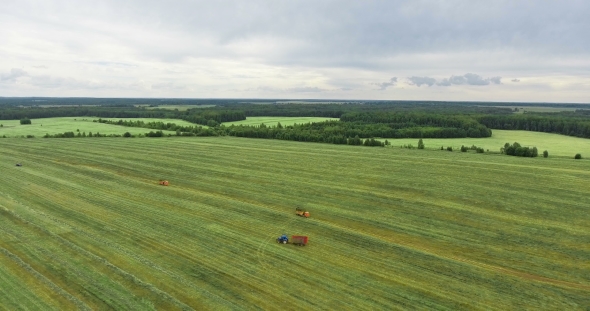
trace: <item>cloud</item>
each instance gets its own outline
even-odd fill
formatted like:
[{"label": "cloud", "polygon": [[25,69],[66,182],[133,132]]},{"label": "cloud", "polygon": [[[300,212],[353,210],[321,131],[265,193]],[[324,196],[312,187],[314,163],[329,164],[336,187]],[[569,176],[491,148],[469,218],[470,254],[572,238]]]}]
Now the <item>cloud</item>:
[{"label": "cloud", "polygon": [[489,81],[494,84],[502,84],[501,80],[502,78],[498,76],[497,77],[493,77],[489,78]]},{"label": "cloud", "polygon": [[522,81],[520,79],[516,78],[514,79],[512,79],[511,82],[515,82],[516,83]]},{"label": "cloud", "polygon": [[392,77],[388,82],[376,83],[371,83],[371,85],[375,85],[379,87],[379,90],[385,90],[389,87],[394,86],[397,82],[397,77]]},{"label": "cloud", "polygon": [[489,78],[484,78],[477,74],[467,73],[461,76],[454,76],[454,75],[449,78],[442,79],[436,84],[440,86],[463,85],[484,86],[492,84],[501,84],[501,77],[498,76]]},{"label": "cloud", "polygon": [[436,79],[428,77],[421,77],[413,76],[413,77],[406,78],[410,81],[408,82],[412,85],[415,85],[419,87],[422,85],[432,86],[433,85],[436,83]]},{"label": "cloud", "polygon": [[16,68],[12,68],[8,73],[4,74],[0,74],[0,82],[10,83],[14,83],[16,82],[18,78],[23,77],[30,76],[27,72],[22,69]]},{"label": "cloud", "polygon": [[302,93],[308,93],[323,92],[327,90],[316,87],[296,87],[294,88],[290,88],[285,90],[289,92]]},{"label": "cloud", "polygon": [[447,78],[442,79],[441,81],[437,82],[437,85],[442,86],[450,86],[452,85],[451,81]]},{"label": "cloud", "polygon": [[[0,12],[0,82],[3,95],[26,96],[30,94],[49,94],[59,96],[92,96],[219,97],[236,96],[280,98],[292,93],[303,96],[329,96],[360,99],[390,99],[389,92],[374,92],[406,85],[388,79],[393,72],[412,87],[398,88],[397,99],[437,98],[441,99],[482,100],[495,98],[484,87],[502,84],[501,76],[527,76],[526,83],[513,86],[494,96],[526,101],[545,100],[547,94],[532,89],[531,83],[543,84],[547,90],[568,88],[568,92],[553,92],[549,98],[590,99],[590,51],[590,40],[583,40],[590,29],[590,1],[489,1],[483,10],[480,2],[455,0],[433,1],[316,1],[312,0],[286,1],[250,0],[246,6],[242,0],[176,0],[173,5],[157,0],[126,0],[123,6],[116,0],[104,0],[86,3],[64,0],[27,1],[4,0]],[[14,67],[24,68],[26,72],[6,71]],[[146,81],[141,88],[129,81]],[[441,90],[440,86],[454,86],[453,90]],[[479,93],[469,90],[481,85]]]},{"label": "cloud", "polygon": [[480,76],[476,74],[470,73],[468,73],[464,75],[466,82],[469,85],[486,85],[490,84],[490,79],[485,79]]}]

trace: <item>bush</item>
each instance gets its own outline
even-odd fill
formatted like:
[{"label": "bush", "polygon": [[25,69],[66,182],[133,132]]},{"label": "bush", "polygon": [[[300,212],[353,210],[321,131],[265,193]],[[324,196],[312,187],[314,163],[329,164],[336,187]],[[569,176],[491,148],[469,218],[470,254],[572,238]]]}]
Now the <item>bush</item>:
[{"label": "bush", "polygon": [[422,139],[419,139],[418,143],[418,147],[416,148],[420,149],[424,149],[425,147],[425,146]]},{"label": "bush", "polygon": [[451,151],[452,153],[453,149],[453,148],[449,146],[449,147],[446,148],[447,151]]},{"label": "bush", "polygon": [[27,118],[24,118],[20,120],[20,124],[23,125],[28,124],[32,124],[31,120]]},{"label": "bush", "polygon": [[582,159],[581,153],[580,155],[579,153],[575,155],[574,159]]},{"label": "bush", "polygon": [[501,148],[501,152],[507,155],[525,157],[537,157],[538,155],[538,151],[536,147],[531,148],[527,147],[522,147],[519,143],[515,142],[515,143],[511,145],[508,143],[505,144],[503,148]]},{"label": "bush", "polygon": [[123,137],[131,137],[131,133],[129,132],[125,132],[123,135]]},{"label": "bush", "polygon": [[484,153],[484,149],[479,147],[477,147],[476,150],[477,153]]},{"label": "bush", "polygon": [[34,138],[34,135],[26,135],[26,138]]},{"label": "bush", "polygon": [[543,152],[543,157],[546,158],[548,157],[548,151],[546,150],[544,151]]},{"label": "bush", "polygon": [[468,150],[468,148],[463,145],[462,145],[460,149],[461,152],[467,152]]}]

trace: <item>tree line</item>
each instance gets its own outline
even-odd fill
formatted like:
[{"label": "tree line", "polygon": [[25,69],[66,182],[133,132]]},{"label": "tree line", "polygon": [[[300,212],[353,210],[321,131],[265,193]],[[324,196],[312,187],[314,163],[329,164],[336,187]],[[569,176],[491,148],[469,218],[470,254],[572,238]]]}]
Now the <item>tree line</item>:
[{"label": "tree line", "polygon": [[513,130],[520,130],[553,133],[577,137],[590,138],[590,120],[583,114],[576,115],[572,114],[550,114],[546,115],[530,114],[522,114],[520,115],[491,115],[479,116],[477,119],[480,123],[490,128],[496,129]]}]

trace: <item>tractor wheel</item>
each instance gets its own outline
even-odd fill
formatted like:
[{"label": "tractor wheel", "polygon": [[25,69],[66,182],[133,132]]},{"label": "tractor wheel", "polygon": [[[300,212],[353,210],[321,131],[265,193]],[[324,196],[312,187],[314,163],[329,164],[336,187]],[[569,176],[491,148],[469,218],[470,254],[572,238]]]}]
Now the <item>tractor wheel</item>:
[{"label": "tractor wheel", "polygon": [[287,244],[287,241],[282,241],[283,244]]}]

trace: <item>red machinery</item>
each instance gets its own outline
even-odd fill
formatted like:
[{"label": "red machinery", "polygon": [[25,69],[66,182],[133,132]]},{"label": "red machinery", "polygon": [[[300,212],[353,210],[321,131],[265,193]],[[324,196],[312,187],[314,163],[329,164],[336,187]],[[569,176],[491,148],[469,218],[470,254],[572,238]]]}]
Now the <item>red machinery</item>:
[{"label": "red machinery", "polygon": [[301,246],[305,246],[308,242],[308,236],[297,236],[295,235],[291,237],[290,243],[296,245]]}]

